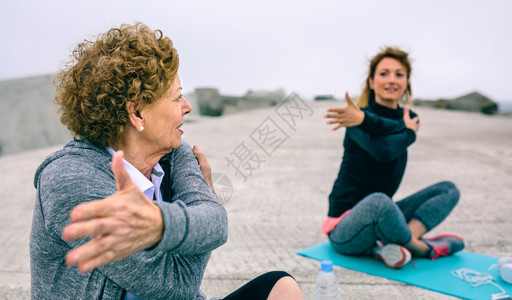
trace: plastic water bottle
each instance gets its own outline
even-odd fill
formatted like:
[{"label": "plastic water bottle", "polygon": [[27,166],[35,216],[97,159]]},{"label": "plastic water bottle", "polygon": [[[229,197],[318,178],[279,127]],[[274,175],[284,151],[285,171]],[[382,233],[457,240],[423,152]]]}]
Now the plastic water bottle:
[{"label": "plastic water bottle", "polygon": [[321,262],[321,270],[317,277],[316,284],[316,300],[333,300],[337,299],[338,291],[338,285],[336,276],[333,271],[333,262],[326,260]]}]

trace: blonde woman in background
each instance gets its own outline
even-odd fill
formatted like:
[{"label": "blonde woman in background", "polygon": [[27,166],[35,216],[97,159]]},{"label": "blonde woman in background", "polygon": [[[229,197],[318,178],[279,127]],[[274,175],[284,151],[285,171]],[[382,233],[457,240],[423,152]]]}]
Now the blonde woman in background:
[{"label": "blonde woman in background", "polygon": [[362,94],[355,105],[346,93],[347,106],[340,108],[332,108],[327,111],[328,124],[335,124],[334,131],[342,127],[347,127],[343,144],[344,152],[342,163],[329,198],[329,209],[327,217],[322,226],[322,233],[327,235],[334,249],[345,255],[373,255],[382,260],[389,268],[398,268],[408,263],[412,256],[435,258],[450,255],[465,248],[463,238],[454,234],[445,234],[429,237],[423,236],[447,217],[458,201],[460,192],[452,182],[444,181],[430,186],[398,202],[394,202],[392,198],[398,188],[404,174],[407,162],[407,149],[415,140],[420,127],[419,118],[408,106],[401,107],[400,103],[404,98],[408,103],[412,93],[410,81],[411,65],[407,53],[397,48],[384,48],[371,59],[368,74]]}]

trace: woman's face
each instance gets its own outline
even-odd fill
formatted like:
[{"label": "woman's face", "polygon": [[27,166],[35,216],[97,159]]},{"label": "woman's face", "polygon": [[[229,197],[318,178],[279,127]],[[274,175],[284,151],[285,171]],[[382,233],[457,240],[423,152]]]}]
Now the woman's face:
[{"label": "woman's face", "polygon": [[396,108],[400,99],[406,91],[408,82],[406,69],[398,60],[389,57],[385,57],[378,63],[375,71],[374,78],[370,78],[369,82],[370,84],[370,88],[374,91],[376,102],[382,105],[394,108]]},{"label": "woman's face", "polygon": [[183,116],[191,111],[191,107],[187,100],[181,95],[182,89],[180,79],[178,75],[176,75],[169,89],[165,92],[163,96],[154,103],[144,108],[141,112],[144,117],[144,127],[143,136],[144,140],[151,149],[150,151],[167,153],[179,147],[181,143],[181,137],[184,131],[180,128],[183,124]]}]

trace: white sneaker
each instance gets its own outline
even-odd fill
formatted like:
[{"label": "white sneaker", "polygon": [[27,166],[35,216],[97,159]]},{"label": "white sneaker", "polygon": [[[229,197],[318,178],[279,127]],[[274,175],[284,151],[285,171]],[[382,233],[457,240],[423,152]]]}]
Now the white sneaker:
[{"label": "white sneaker", "polygon": [[377,245],[373,249],[373,253],[375,257],[381,260],[390,268],[396,269],[408,263],[411,259],[411,253],[406,248],[396,244],[385,244],[381,241],[377,241]]}]

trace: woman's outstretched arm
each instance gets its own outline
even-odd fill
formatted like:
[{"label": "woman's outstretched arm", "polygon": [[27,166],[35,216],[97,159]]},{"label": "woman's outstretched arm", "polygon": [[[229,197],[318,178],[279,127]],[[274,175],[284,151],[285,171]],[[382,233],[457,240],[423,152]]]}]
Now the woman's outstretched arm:
[{"label": "woman's outstretched arm", "polygon": [[362,130],[359,126],[348,128],[346,134],[375,159],[382,162],[394,160],[401,155],[416,139],[416,133],[419,129],[419,117],[410,118],[409,108],[407,106],[404,110],[404,116],[403,121],[405,126],[402,130],[396,131],[390,134],[377,136],[368,133]]}]

